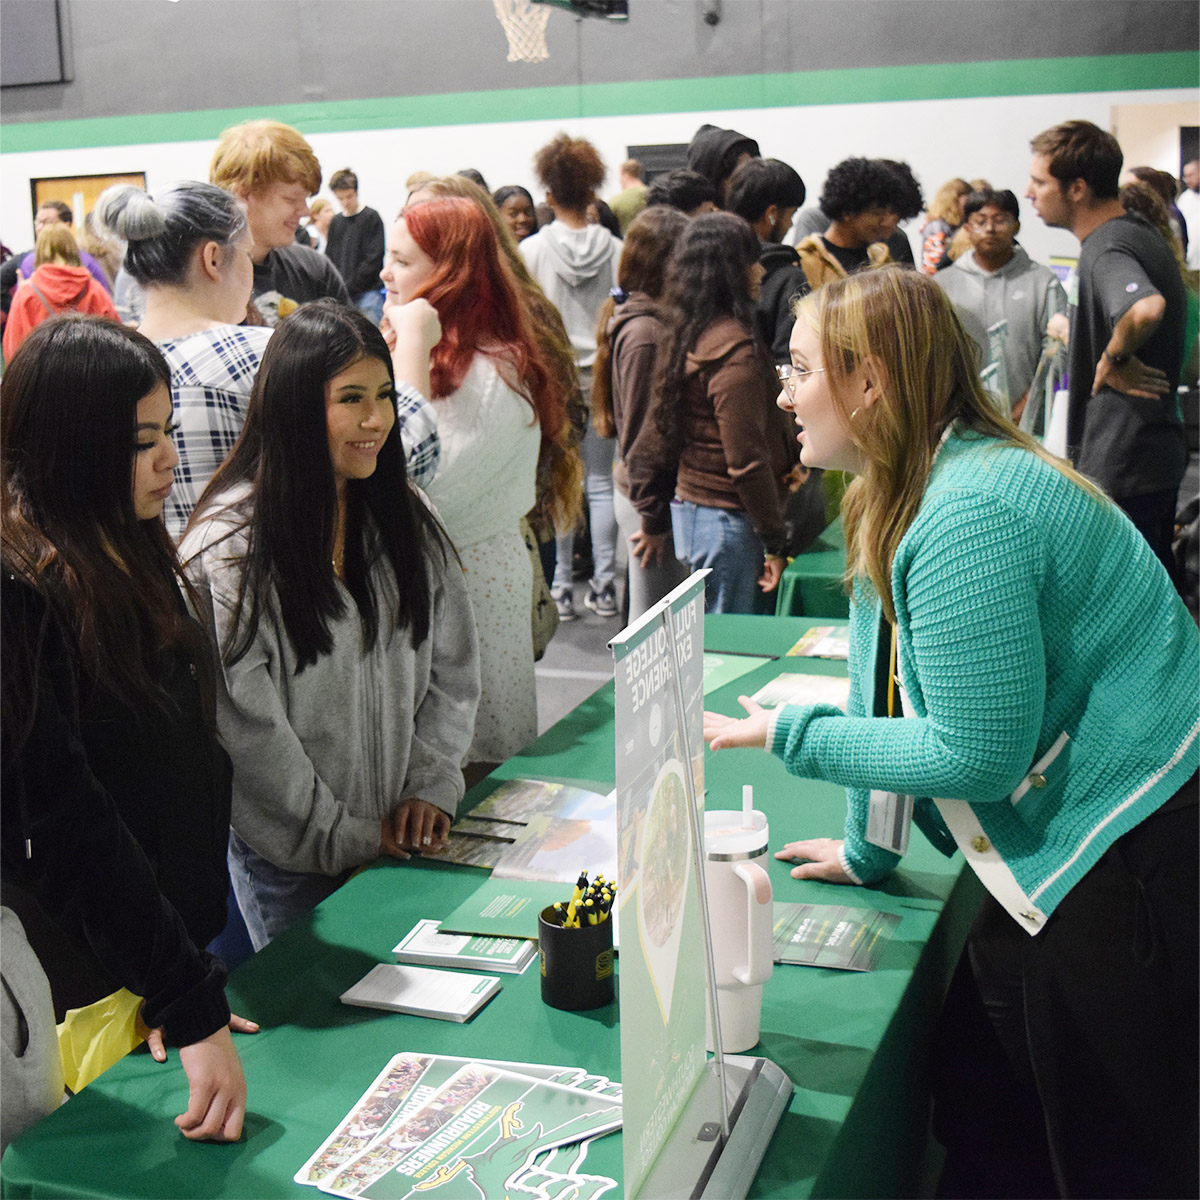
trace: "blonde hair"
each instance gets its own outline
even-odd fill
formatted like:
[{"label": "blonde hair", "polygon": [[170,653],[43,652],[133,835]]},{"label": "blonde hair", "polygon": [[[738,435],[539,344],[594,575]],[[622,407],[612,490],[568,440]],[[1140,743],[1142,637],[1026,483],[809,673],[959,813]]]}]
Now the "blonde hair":
[{"label": "blonde hair", "polygon": [[296,129],[280,122],[269,120],[253,120],[229,128],[222,133],[210,164],[209,182],[241,196],[258,193],[275,184],[302,183],[310,196],[319,190],[321,182],[320,165],[310,145]]},{"label": "blonde hair", "polygon": [[327,209],[332,209],[332,205],[330,201],[324,198],[317,198],[309,205],[309,213],[311,218],[315,218],[323,211]]},{"label": "blonde hair", "polygon": [[77,240],[70,226],[59,222],[44,227],[38,235],[35,250],[35,267],[48,263],[60,263],[72,266],[81,265]]},{"label": "blonde hair", "polygon": [[929,220],[940,220],[953,227],[962,225],[961,207],[960,203],[963,197],[971,193],[972,187],[968,182],[960,178],[954,178],[940,185],[931,202],[928,211]]},{"label": "blonde hair", "polygon": [[[1092,495],[1104,499],[1099,490],[1003,415],[979,383],[977,348],[963,328],[943,290],[932,279],[917,272],[887,265],[832,282],[798,302],[796,314],[817,332],[834,403],[864,466],[843,497],[842,509],[847,549],[846,585],[865,584],[874,589],[890,622],[896,620],[891,585],[891,568],[897,548],[918,513],[945,428],[956,419],[967,430],[1037,455]],[[881,393],[876,403],[852,419],[845,402],[849,378],[868,357],[880,367]]]}]

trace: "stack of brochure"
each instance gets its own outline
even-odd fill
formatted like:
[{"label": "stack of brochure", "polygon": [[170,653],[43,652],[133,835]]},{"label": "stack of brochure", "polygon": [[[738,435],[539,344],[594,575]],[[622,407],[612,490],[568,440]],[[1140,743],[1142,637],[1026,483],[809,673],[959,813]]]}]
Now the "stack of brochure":
[{"label": "stack of brochure", "polygon": [[[559,1163],[552,1148],[588,1140],[621,1127],[621,1085],[578,1068],[486,1061],[413,1053],[396,1054],[327,1139],[294,1176],[295,1181],[335,1195],[397,1200],[418,1195],[432,1188],[443,1194],[474,1197],[598,1195],[615,1187],[615,1180],[577,1174],[587,1148]],[[453,1187],[442,1193],[440,1186],[453,1180]]]},{"label": "stack of brochure", "polygon": [[379,964],[339,998],[344,1004],[464,1023],[500,990],[500,980],[493,976],[470,975],[455,971],[439,971],[417,966]]},{"label": "stack of brochure", "polygon": [[441,860],[494,869],[496,877],[572,884],[581,870],[598,871],[614,879],[616,875],[615,792],[605,794],[569,784],[531,779],[506,780],[468,814],[455,821],[446,848],[436,856]]},{"label": "stack of brochure", "polygon": [[392,950],[399,963],[489,970],[520,974],[537,955],[537,943],[522,937],[503,937],[441,932],[441,921],[421,920]]}]

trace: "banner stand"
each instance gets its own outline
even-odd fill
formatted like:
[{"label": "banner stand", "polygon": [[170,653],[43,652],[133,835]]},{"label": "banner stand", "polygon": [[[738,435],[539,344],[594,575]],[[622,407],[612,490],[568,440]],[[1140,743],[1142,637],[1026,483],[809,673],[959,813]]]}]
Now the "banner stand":
[{"label": "banner stand", "polygon": [[731,1128],[728,1140],[722,1147],[719,1124],[712,1118],[721,1113],[718,1061],[711,1058],[670,1134],[665,1141],[639,1193],[668,1200],[741,1200],[747,1195],[777,1125],[790,1100],[794,1085],[779,1066],[764,1058],[731,1055],[723,1061]]},{"label": "banner stand", "polygon": [[739,1200],[747,1195],[774,1131],[794,1092],[785,1071],[765,1058],[724,1054],[719,1021],[713,1030],[715,1057],[705,1055],[705,998],[714,1014],[719,1008],[706,889],[706,859],[704,839],[703,642],[705,570],[694,574],[614,638],[618,869],[621,944],[620,995],[622,1011],[621,1046],[624,1119],[623,1171],[626,1197],[635,1200],[669,1197]]}]

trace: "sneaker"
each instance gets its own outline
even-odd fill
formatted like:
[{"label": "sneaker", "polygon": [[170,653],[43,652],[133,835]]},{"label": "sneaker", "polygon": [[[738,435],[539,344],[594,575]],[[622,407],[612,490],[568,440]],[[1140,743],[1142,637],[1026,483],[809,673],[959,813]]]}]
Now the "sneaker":
[{"label": "sneaker", "polygon": [[609,583],[598,589],[590,586],[584,601],[585,606],[598,616],[605,618],[617,617],[619,611],[616,600],[614,584]]},{"label": "sneaker", "polygon": [[567,589],[557,592],[551,592],[552,598],[556,606],[560,621],[568,621],[576,619],[577,615],[574,604],[572,591]]}]

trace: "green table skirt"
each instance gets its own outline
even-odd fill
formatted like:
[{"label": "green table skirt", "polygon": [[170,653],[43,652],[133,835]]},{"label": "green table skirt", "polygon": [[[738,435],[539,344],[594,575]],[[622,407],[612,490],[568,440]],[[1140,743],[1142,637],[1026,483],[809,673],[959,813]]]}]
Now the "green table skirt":
[{"label": "green table skirt", "polygon": [[[296,1197],[317,1195],[291,1179],[393,1054],[405,1050],[587,1066],[590,1071],[620,1078],[619,1002],[592,1013],[566,1014],[541,1004],[536,966],[522,976],[503,976],[502,991],[467,1025],[344,1007],[336,997],[377,963],[391,960],[390,949],[417,920],[446,914],[484,880],[483,872],[429,862],[383,863],[360,874],[303,921],[236,971],[228,989],[234,1010],[261,1023],[262,1033],[236,1037],[250,1089],[243,1141],[229,1146],[192,1144],[176,1132],[171,1119],[186,1108],[186,1080],[174,1053],[165,1066],[136,1051],[11,1146],[1,1165],[5,1197]],[[919,1194],[928,1185],[926,1065],[930,1027],[980,893],[974,879],[915,834],[908,858],[883,886],[855,891],[791,879],[785,863],[769,861],[776,900],[873,905],[903,917],[875,972],[865,974],[779,966],[765,987],[760,1052],[782,1066],[797,1086],[750,1193],[754,1196],[894,1196]],[[842,788],[791,777],[767,754],[728,751],[707,757],[707,806],[739,807],[742,783],[754,784],[756,806],[768,813],[773,846],[804,836],[839,836],[845,811]],[[614,783],[613,695],[608,684],[496,774]],[[780,655],[710,696],[708,706],[733,713],[738,693],[751,693],[782,669],[841,674],[844,664],[781,657],[809,624],[804,620],[728,616],[707,618],[707,648]],[[586,1161],[587,1172],[621,1179],[621,1134],[595,1141]],[[494,785],[484,782],[467,799],[475,803]]]}]

